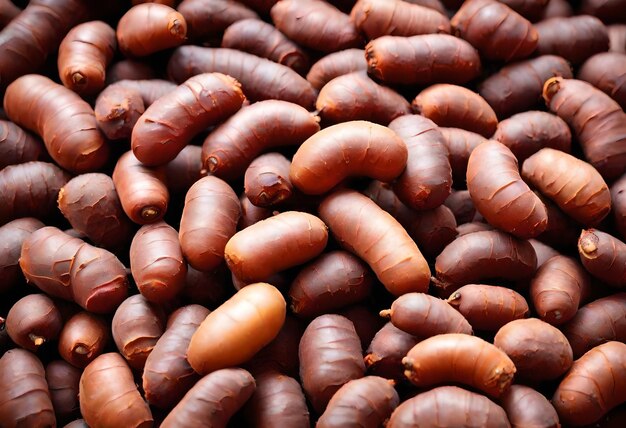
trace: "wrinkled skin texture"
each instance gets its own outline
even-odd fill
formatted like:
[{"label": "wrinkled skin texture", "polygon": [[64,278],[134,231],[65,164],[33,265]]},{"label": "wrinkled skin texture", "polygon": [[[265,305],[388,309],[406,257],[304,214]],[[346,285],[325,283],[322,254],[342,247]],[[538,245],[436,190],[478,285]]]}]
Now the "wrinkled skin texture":
[{"label": "wrinkled skin texture", "polygon": [[496,141],[489,141],[478,146],[471,154],[468,161],[467,176],[467,186],[475,206],[490,224],[515,236],[522,239],[534,238],[546,229],[548,222],[548,216],[545,206],[522,179],[519,173],[517,160],[508,147]]},{"label": "wrinkled skin texture", "polygon": [[335,392],[348,381],[364,377],[365,367],[361,352],[361,345],[352,322],[343,316],[328,314],[318,317],[309,324],[301,339],[299,348],[300,368],[300,377],[304,391],[316,412],[322,413]]},{"label": "wrinkled skin texture", "polygon": [[333,235],[343,248],[354,253],[368,263],[378,278],[391,293],[398,296],[411,291],[426,292],[430,282],[430,270],[426,261],[415,243],[401,225],[389,214],[380,208],[370,198],[352,190],[339,190],[326,197],[319,207],[320,216],[330,229]]},{"label": "wrinkled skin texture", "polygon": [[102,21],[91,21],[74,27],[66,36],[59,47],[58,62],[59,75],[63,84],[67,87],[80,94],[91,95],[98,93],[103,87],[105,82],[105,71],[114,56],[117,47],[115,30]]},{"label": "wrinkled skin texture", "polygon": [[528,57],[536,48],[538,41],[538,33],[529,21],[502,3],[494,0],[471,0],[464,3],[451,20],[452,33],[468,41],[478,49],[482,56],[488,59],[510,61]]},{"label": "wrinkled skin texture", "polygon": [[620,288],[626,287],[626,244],[618,239],[606,233],[593,229],[583,230],[578,241],[578,252],[580,256],[580,260],[589,273],[613,287]]},{"label": "wrinkled skin texture", "polygon": [[545,196],[551,200],[566,214],[583,225],[592,226],[597,224],[609,214],[611,206],[611,196],[608,186],[597,170],[587,163],[561,151],[548,148],[544,148],[524,161],[521,174],[525,180]]},{"label": "wrinkled skin texture", "polygon": [[610,181],[619,177],[626,171],[626,114],[616,102],[604,93],[585,82],[573,79],[553,78],[544,83],[543,96],[549,109],[567,122],[578,139],[586,159],[591,165],[595,167],[606,180]]},{"label": "wrinkled skin texture", "polygon": [[226,368],[210,373],[195,384],[164,420],[161,427],[166,428],[193,428],[201,426],[206,426],[218,428],[225,428],[230,418],[241,408],[254,392],[256,387],[255,381],[251,374],[242,368]]},{"label": "wrinkled skin texture", "polygon": [[461,426],[474,427],[507,428],[511,426],[503,409],[485,396],[453,386],[443,386],[420,394],[403,402],[394,412],[386,426],[390,428],[400,428],[419,425],[443,427],[456,427]]},{"label": "wrinkled skin texture", "polygon": [[55,83],[47,77],[36,75],[24,75],[17,79],[7,88],[4,99],[4,108],[9,118],[17,124],[36,133],[41,136],[52,159],[62,167],[74,173],[90,172],[101,168],[109,158],[109,147],[103,136],[97,128],[94,111],[89,104],[69,89]]},{"label": "wrinkled skin texture", "polygon": [[221,48],[207,48],[196,46],[183,46],[176,49],[170,58],[167,69],[169,77],[176,82],[181,83],[191,77],[200,73],[217,72],[231,76],[241,83],[244,92],[251,102],[258,101],[279,98],[278,99],[294,103],[309,109],[313,107],[317,94],[315,89],[302,77],[288,67],[260,57],[233,49]]},{"label": "wrinkled skin texture", "polygon": [[564,333],[571,345],[574,354],[574,358],[578,358],[588,351],[592,348],[608,341],[626,341],[626,293],[618,293],[610,296],[598,299],[580,308],[576,314],[563,328]]},{"label": "wrinkled skin texture", "polygon": [[598,420],[611,409],[626,401],[626,345],[619,342],[608,342],[592,349],[575,362],[568,374],[561,382],[552,398],[552,402],[562,423],[574,426],[580,426],[593,423]]},{"label": "wrinkled skin texture", "polygon": [[121,355],[117,353],[107,353],[99,356],[86,367],[80,379],[79,390],[79,397],[81,414],[90,427],[122,426],[136,428],[149,428],[153,426],[153,418],[149,406],[143,399],[136,387],[131,370],[126,363]]},{"label": "wrinkled skin texture", "polygon": [[7,428],[17,428],[24,425],[39,426],[56,426],[56,420],[43,365],[33,353],[22,349],[14,349],[6,352],[0,360],[0,381],[5,390],[0,399],[0,418]]},{"label": "wrinkled skin texture", "polygon": [[426,85],[436,83],[464,84],[477,77],[481,71],[481,61],[478,53],[474,47],[464,40],[445,34],[430,34],[410,37],[384,36],[371,41],[366,47],[366,53],[368,72],[383,82],[401,84],[417,84]]},{"label": "wrinkled skin texture", "polygon": [[317,421],[316,428],[339,428],[353,424],[365,428],[376,428],[381,426],[389,417],[400,401],[398,394],[394,387],[394,382],[380,377],[368,376],[363,378],[350,381],[345,384],[333,395],[324,412]]},{"label": "wrinkled skin texture", "polygon": [[269,59],[273,61],[291,68],[298,73],[302,75],[309,69],[309,59],[307,54],[300,47],[290,40],[273,26],[258,19],[244,19],[230,25],[224,33],[221,46],[225,48],[236,49]]},{"label": "wrinkled skin texture", "polygon": [[216,125],[229,117],[240,109],[245,98],[240,85],[235,79],[220,73],[205,73],[190,78],[173,91],[166,97],[161,97],[148,107],[138,120],[131,134],[131,143],[133,152],[139,161],[148,166],[156,166],[165,164],[175,158],[178,154],[196,134],[210,126]]}]

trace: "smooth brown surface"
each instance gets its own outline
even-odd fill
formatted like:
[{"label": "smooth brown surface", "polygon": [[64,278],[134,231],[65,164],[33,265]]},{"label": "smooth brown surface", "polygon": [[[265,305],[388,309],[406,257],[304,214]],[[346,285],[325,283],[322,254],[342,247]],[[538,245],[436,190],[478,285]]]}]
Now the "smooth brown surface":
[{"label": "smooth brown surface", "polygon": [[260,57],[233,49],[221,48],[208,48],[196,46],[183,46],[176,49],[171,56],[167,66],[168,76],[173,80],[180,83],[195,75],[202,73],[215,72],[223,73],[231,76],[241,83],[247,98],[252,102],[270,99],[278,99],[297,104],[312,110],[317,95],[316,91],[309,82],[288,67]]},{"label": "smooth brown surface", "polygon": [[567,214],[554,202],[542,194],[537,189],[533,192],[538,196],[545,206],[548,214],[548,223],[546,229],[536,238],[546,244],[565,252],[570,248],[575,248],[582,226],[582,225]]},{"label": "smooth brown surface", "polygon": [[[246,52],[268,59],[291,68],[295,71],[302,75],[306,73],[309,68],[309,59],[307,53],[273,26],[259,19],[250,18],[238,21],[229,26],[224,32],[222,39],[221,47],[240,50]],[[227,5],[232,8],[233,3],[228,2]]]},{"label": "smooth brown surface", "polygon": [[144,166],[134,155],[132,151],[128,151],[120,156],[112,174],[112,178],[121,203],[125,213],[134,222],[140,224],[147,224],[160,221],[167,209],[170,197],[165,181],[165,169],[161,167],[152,168]]},{"label": "smooth brown surface", "polygon": [[308,213],[292,211],[287,211],[259,222],[247,228],[236,233],[227,243],[225,249],[225,256],[226,262],[234,275],[245,281],[260,281],[265,280],[273,274],[294,266],[301,264],[319,255],[325,247],[328,239],[327,227],[322,220]]},{"label": "smooth brown surface", "polygon": [[180,295],[188,302],[193,302],[207,307],[213,309],[223,302],[231,292],[231,282],[227,277],[229,273],[224,263],[214,270],[206,272],[199,271],[188,265],[185,286]]},{"label": "smooth brown surface", "polygon": [[291,311],[297,316],[305,318],[313,318],[336,310],[367,298],[375,283],[374,276],[365,263],[351,254],[343,251],[333,251],[322,255],[301,270],[291,284],[289,289],[290,307]]},{"label": "smooth brown surface", "polygon": [[577,261],[565,256],[556,255],[545,262],[534,276],[530,286],[530,295],[534,309],[540,319],[553,325],[560,325],[572,319],[577,312],[584,295],[591,291],[591,278]]},{"label": "smooth brown surface", "polygon": [[535,273],[537,259],[532,245],[526,241],[519,240],[503,232],[494,230],[490,231],[480,231],[459,237],[445,248],[437,258],[435,265],[437,284],[446,295],[463,285],[471,283],[480,283],[487,279],[505,279],[509,280],[528,279]]},{"label": "smooth brown surface", "polygon": [[452,181],[452,171],[449,159],[449,153],[444,138],[436,124],[430,120],[418,115],[407,115],[394,120],[387,126],[405,141],[408,151],[407,167],[393,185],[394,191],[403,202],[413,209],[422,210],[434,209],[441,205],[450,194]]},{"label": "smooth brown surface", "polygon": [[471,0],[465,2],[452,18],[450,22],[452,29],[452,33],[466,40],[476,47],[485,59],[510,61],[528,57],[536,48],[539,37],[538,33],[529,21],[504,4],[494,0]]},{"label": "smooth brown surface", "polygon": [[450,33],[450,23],[446,15],[431,8],[399,0],[359,0],[352,9],[350,17],[359,31],[363,33],[368,40],[374,39],[385,35],[402,36],[410,36],[434,33]]},{"label": "smooth brown surface", "polygon": [[319,207],[320,216],[328,226],[335,238],[343,248],[362,258],[371,268],[389,292],[397,296],[411,291],[426,292],[430,282],[430,270],[418,247],[405,230],[392,216],[377,206],[370,198],[352,190],[339,190],[326,197]]},{"label": "smooth brown surface", "polygon": [[610,181],[619,177],[626,171],[626,114],[614,100],[598,89],[585,82],[573,79],[554,78],[547,81],[544,86],[543,96],[549,109],[567,122],[582,147],[586,160],[599,171],[606,180]]},{"label": "smooth brown surface", "polygon": [[131,273],[140,292],[148,301],[162,304],[170,301],[180,293],[185,284],[187,269],[187,263],[184,257],[176,230],[164,222],[159,222],[142,226],[135,235],[131,243],[129,252]]},{"label": "smooth brown surface", "polygon": [[430,426],[444,427],[471,426],[490,428],[506,428],[511,426],[503,409],[485,396],[453,386],[442,386],[420,394],[403,402],[394,412],[386,426],[390,428],[403,428],[407,426],[417,426],[423,424]]},{"label": "smooth brown surface", "polygon": [[202,166],[202,160],[201,155],[202,149],[200,146],[188,145],[177,155],[175,159],[169,162],[165,166],[165,180],[169,191],[176,194],[186,193],[192,185],[203,177]]},{"label": "smooth brown surface", "polygon": [[110,325],[103,318],[85,311],[81,311],[74,315],[65,322],[59,336],[58,347],[58,352],[63,359],[74,366],[81,368],[85,367],[98,356],[102,353],[110,338]]},{"label": "smooth brown surface", "polygon": [[385,125],[396,118],[410,113],[411,107],[407,100],[391,88],[380,85],[368,77],[364,70],[354,72],[336,77],[324,85],[320,91],[316,103],[316,109],[323,122],[336,124],[353,120],[365,120]]},{"label": "smooth brown surface", "polygon": [[133,295],[120,304],[113,317],[111,324],[112,337],[119,351],[131,367],[137,370],[143,370],[146,360],[165,329],[165,314],[163,309],[149,302],[141,295]]},{"label": "smooth brown surface", "polygon": [[100,173],[87,173],[74,177],[60,189],[57,201],[59,209],[70,223],[73,229],[86,236],[97,245],[110,249],[117,249],[130,241],[133,230],[133,225],[124,212],[113,182],[110,176]]},{"label": "smooth brown surface", "polygon": [[566,123],[559,117],[549,113],[540,111],[527,111],[515,115],[498,123],[497,129],[492,138],[507,146],[515,156],[519,164],[542,148],[547,147],[569,153],[571,148],[571,133]]},{"label": "smooth brown surface", "polygon": [[320,0],[284,0],[277,3],[271,10],[271,17],[275,26],[288,37],[300,45],[328,53],[338,51],[343,49],[361,47],[362,41],[357,29],[349,16],[341,12],[331,4]]},{"label": "smooth brown surface", "polygon": [[[449,158],[452,171],[453,181],[453,186],[459,190],[465,188],[466,184],[466,176],[468,160],[473,150],[479,145],[489,140],[481,135],[464,129],[440,127],[439,129],[442,134],[449,153]],[[460,218],[456,218],[459,224],[464,223]],[[454,198],[454,192],[447,200]],[[473,217],[468,220],[469,221],[473,220]]]},{"label": "smooth brown surface", "polygon": [[47,426],[52,427],[56,426],[56,420],[48,386],[46,381],[44,368],[40,360],[31,352],[21,349],[15,349],[5,352],[0,361],[0,383],[5,387],[0,400],[0,419],[7,428],[17,428],[25,425],[38,426]]},{"label": "smooth brown surface", "polygon": [[626,4],[623,0],[583,0],[580,7],[581,13],[583,13],[595,16],[601,19],[604,23],[618,22],[626,20],[626,11],[624,7]]},{"label": "smooth brown surface", "polygon": [[352,322],[361,343],[362,350],[365,350],[371,342],[376,334],[382,327],[385,323],[383,318],[382,318],[368,307],[364,302],[350,306],[337,311],[337,314],[346,318]]},{"label": "smooth brown surface", "polygon": [[560,427],[559,418],[553,406],[544,395],[532,388],[522,385],[512,385],[506,393],[500,399],[500,404],[505,411],[508,419],[513,428],[533,427],[556,428]]},{"label": "smooth brown surface", "polygon": [[557,204],[562,211],[583,225],[590,226],[596,225],[609,213],[611,206],[611,196],[608,186],[598,171],[589,164],[564,152],[548,148],[544,148],[524,161],[521,171],[522,177],[531,185],[544,195]]},{"label": "smooth brown surface", "polygon": [[190,265],[199,270],[208,271],[215,269],[224,259],[224,250],[229,239],[235,234],[237,223],[241,214],[241,210],[238,197],[227,183],[216,177],[208,176],[202,178],[192,185],[185,197],[185,203],[180,222],[179,238],[182,251]]},{"label": "smooth brown surface", "polygon": [[300,366],[300,377],[304,391],[316,412],[321,414],[336,391],[347,382],[364,376],[365,368],[361,352],[361,345],[352,322],[340,315],[327,314],[318,317],[309,324],[301,339],[299,348]]},{"label": "smooth brown surface", "polygon": [[193,335],[190,342],[187,354],[188,361],[195,371],[202,374],[206,374],[212,371],[245,363],[276,337],[285,321],[286,309],[286,302],[278,290],[272,285],[265,283],[257,283],[248,285],[240,290],[232,297],[208,315]]},{"label": "smooth brown surface", "polygon": [[391,185],[373,180],[363,193],[372,199],[377,205],[390,214],[400,223],[414,240],[420,249],[427,258],[434,257],[440,253],[446,245],[453,241],[457,234],[456,227],[457,223],[453,213],[447,206],[441,205],[433,209],[424,211],[416,211],[403,204],[392,190]]},{"label": "smooth brown surface", "polygon": [[558,251],[545,244],[540,241],[534,239],[530,239],[529,241],[533,247],[536,253],[537,259],[537,270],[551,258],[555,256],[560,254]]},{"label": "smooth brown surface", "polygon": [[107,71],[106,81],[110,84],[114,83],[118,81],[127,79],[132,80],[152,79],[156,78],[156,73],[149,64],[141,60],[135,59],[122,59],[111,65]]},{"label": "smooth brown surface", "polygon": [[240,2],[228,0],[184,0],[178,5],[177,10],[183,15],[188,26],[188,38],[198,43],[208,41],[219,37],[230,25],[242,20],[249,19],[259,19],[259,16],[253,11]]},{"label": "smooth brown surface", "polygon": [[514,364],[506,354],[495,346],[477,337],[464,334],[443,334],[432,337],[420,342],[411,349],[402,361],[405,368],[405,375],[413,384],[419,387],[426,387],[444,383],[457,382],[471,386],[482,391],[491,397],[500,397],[512,383],[516,368]]},{"label": "smooth brown surface", "polygon": [[558,17],[547,19],[535,24],[535,28],[539,36],[536,53],[540,55],[558,55],[575,65],[583,62],[594,54],[608,50],[609,44],[607,29],[597,17],[586,15],[569,17]]},{"label": "smooth brown surface", "polygon": [[201,426],[216,428],[225,428],[230,418],[242,407],[255,391],[256,386],[255,381],[251,374],[242,368],[225,368],[208,374],[195,384],[164,420],[161,427],[166,428],[195,428]]},{"label": "smooth brown surface", "polygon": [[62,418],[66,418],[69,416],[77,415],[79,411],[79,403],[78,394],[80,377],[83,371],[62,360],[55,360],[47,364],[45,371],[46,379],[50,393],[50,397],[54,408],[55,414]]},{"label": "smooth brown surface", "polygon": [[7,88],[4,99],[4,109],[9,118],[17,124],[36,133],[41,136],[52,159],[62,167],[76,173],[94,171],[102,167],[109,157],[109,146],[98,129],[92,107],[77,94],[45,77],[38,75],[25,75],[18,78]]},{"label": "smooth brown surface", "polygon": [[187,349],[192,336],[202,322],[211,311],[197,304],[182,307],[172,314],[168,321],[168,327],[156,343],[146,360],[142,376],[146,400],[152,405],[164,409],[169,409],[174,407],[199,379],[187,360]]},{"label": "smooth brown surface", "polygon": [[149,428],[153,426],[153,418],[148,404],[144,401],[135,385],[132,372],[122,357],[116,353],[108,353],[99,356],[86,367],[80,379],[79,396],[81,414],[90,427],[107,427],[120,426],[136,428]]},{"label": "smooth brown surface", "polygon": [[588,82],[609,95],[624,109],[626,109],[626,55],[623,53],[609,52],[603,52],[595,55],[591,57],[582,65],[577,74],[577,78]]},{"label": "smooth brown surface", "polygon": [[294,378],[298,378],[299,364],[298,348],[300,340],[305,328],[305,324],[290,314],[287,314],[283,325],[274,339],[257,353],[249,363],[251,372],[257,373],[268,369],[282,373]]},{"label": "smooth brown surface", "polygon": [[333,395],[324,412],[317,421],[316,428],[339,428],[354,424],[364,428],[376,428],[381,426],[389,417],[400,401],[398,394],[394,387],[394,382],[377,376],[367,376],[360,379],[351,380],[345,384]]},{"label": "smooth brown surface", "polygon": [[626,24],[614,24],[607,26],[607,30],[609,38],[609,52],[615,52],[626,53]]},{"label": "smooth brown surface", "polygon": [[555,327],[536,318],[513,320],[499,329],[494,338],[494,344],[508,355],[514,363],[517,370],[516,376],[520,379],[532,382],[538,382],[560,378],[570,367],[573,359],[572,349],[565,335]]},{"label": "smooth brown surface", "polygon": [[592,349],[582,357],[576,361],[567,375],[561,382],[552,398],[552,402],[562,423],[577,426],[594,423],[610,410],[626,400],[626,345],[618,342],[609,342]]},{"label": "smooth brown surface", "polygon": [[290,175],[291,182],[300,190],[306,194],[315,195],[326,193],[346,178],[354,176],[366,176],[385,182],[390,182],[402,173],[407,163],[408,151],[406,145],[402,139],[387,127],[364,121],[352,121],[335,125],[318,132],[306,140],[298,149],[292,160]]},{"label": "smooth brown surface", "polygon": [[143,3],[130,8],[119,20],[116,33],[119,49],[124,55],[129,57],[146,56],[159,51],[181,45],[185,40],[187,32],[187,24],[182,14],[168,6],[155,3]]},{"label": "smooth brown surface", "polygon": [[572,71],[568,62],[561,57],[553,55],[543,55],[535,58],[517,62],[503,67],[478,85],[478,92],[491,106],[501,120],[514,114],[537,108],[543,104],[541,98],[544,82],[549,78],[555,76],[561,76],[565,78],[573,78]]},{"label": "smooth brown surface", "polygon": [[296,379],[273,371],[267,371],[260,374],[255,374],[256,390],[244,407],[243,411],[245,419],[249,426],[254,428],[291,427],[305,427],[310,426],[309,413],[302,388]]},{"label": "smooth brown surface", "polygon": [[473,335],[472,327],[462,314],[456,311],[444,300],[422,293],[407,293],[397,298],[392,304],[390,309],[381,311],[379,315],[389,318],[394,326],[412,335],[421,340],[441,334],[456,333]]},{"label": "smooth brown surface", "polygon": [[626,239],[626,175],[623,175],[622,177],[612,184],[610,188],[612,203],[612,208],[615,225],[620,234],[622,239]]},{"label": "smooth brown surface", "polygon": [[540,20],[545,13],[547,8],[548,4],[552,2],[551,0],[502,0],[501,2],[505,4],[530,21],[533,22]]},{"label": "smooth brown surface", "polygon": [[44,294],[30,294],[16,301],[7,314],[5,327],[12,341],[23,348],[31,351],[36,352],[40,346],[46,343],[57,339],[63,325],[61,313],[53,300]]},{"label": "smooth brown surface", "polygon": [[485,219],[492,225],[521,239],[527,239],[536,237],[547,228],[548,215],[544,204],[522,179],[519,172],[517,159],[508,147],[496,141],[489,141],[479,145],[473,150],[469,158],[466,176],[468,190],[476,208]]},{"label": "smooth brown surface", "polygon": [[250,163],[260,154],[274,147],[287,146],[299,146],[308,138],[320,130],[318,118],[310,113],[304,108],[289,102],[277,100],[268,100],[256,103],[242,109],[228,120],[211,132],[204,142],[202,149],[202,159],[204,167],[211,174],[226,180],[242,177]]},{"label": "smooth brown surface", "polygon": [[2,0],[0,3],[0,29],[3,28],[23,10],[13,4],[11,0]]},{"label": "smooth brown surface", "polygon": [[235,79],[220,73],[204,73],[190,78],[165,97],[161,97],[148,107],[139,119],[133,129],[131,137],[132,150],[139,161],[148,166],[162,165],[174,159],[196,134],[227,119],[240,109],[245,98],[240,85]]},{"label": "smooth brown surface", "polygon": [[117,46],[115,30],[103,21],[92,21],[75,26],[71,29],[60,44],[58,56],[58,70],[62,82],[65,86],[82,95],[92,95],[101,91],[105,82],[105,72],[115,53]]},{"label": "smooth brown surface", "polygon": [[592,348],[608,341],[615,341],[626,342],[626,293],[616,293],[616,294],[598,299],[581,307],[576,314],[563,328],[564,333],[572,347],[574,358],[578,358],[588,351]]},{"label": "smooth brown surface", "polygon": [[240,230],[244,229],[249,226],[267,218],[273,215],[273,212],[271,208],[258,207],[252,204],[249,199],[245,196],[244,192],[239,199],[241,207],[241,216],[239,220],[237,228]]},{"label": "smooth brown surface", "polygon": [[365,57],[365,52],[361,49],[351,48],[328,54],[321,58],[311,66],[306,76],[307,79],[315,89],[319,90],[327,83],[336,77],[357,71],[366,70],[368,66]]},{"label": "smooth brown surface", "polygon": [[460,312],[475,330],[484,331],[496,331],[509,322],[527,317],[530,313],[528,305],[524,297],[515,291],[508,288],[490,285],[472,284],[467,284],[455,291],[448,299],[448,303]]},{"label": "smooth brown surface", "polygon": [[425,89],[416,96],[412,103],[414,111],[430,119],[439,126],[446,127],[460,128],[480,134],[487,138],[491,137],[495,131],[498,121],[495,113],[486,101],[478,94],[462,86],[447,84],[436,84]]}]

